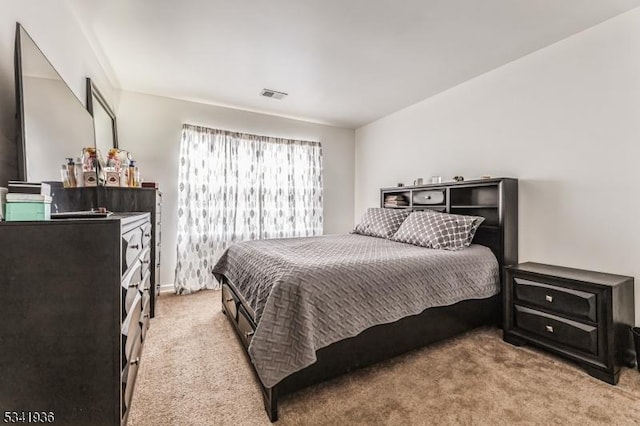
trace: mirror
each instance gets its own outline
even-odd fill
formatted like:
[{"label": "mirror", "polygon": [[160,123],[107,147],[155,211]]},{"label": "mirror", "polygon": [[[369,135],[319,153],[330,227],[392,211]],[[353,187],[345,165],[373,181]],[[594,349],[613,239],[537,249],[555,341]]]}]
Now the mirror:
[{"label": "mirror", "polygon": [[94,123],[92,117],[82,103],[65,82],[23,27],[18,23],[16,29],[15,51],[16,95],[20,134],[18,144],[19,179],[33,182],[61,180],[61,167],[65,162],[66,157],[79,157],[84,147],[94,146]]},{"label": "mirror", "polygon": [[108,153],[111,148],[118,148],[116,119],[115,115],[102,95],[90,78],[87,78],[86,82],[87,104],[87,108],[89,112],[93,117],[95,130],[95,146],[99,151],[103,158],[107,157]]}]

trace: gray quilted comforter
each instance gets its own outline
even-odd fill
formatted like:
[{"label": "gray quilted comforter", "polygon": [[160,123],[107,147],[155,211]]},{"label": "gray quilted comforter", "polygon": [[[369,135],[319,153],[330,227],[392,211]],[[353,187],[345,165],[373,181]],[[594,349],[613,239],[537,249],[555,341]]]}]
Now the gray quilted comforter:
[{"label": "gray quilted comforter", "polygon": [[475,245],[460,251],[449,251],[429,249],[384,239],[353,234],[341,234],[318,237],[264,240],[237,243],[228,248],[214,268],[214,274],[227,276],[250,309],[257,327],[249,348],[249,354],[264,385],[270,388],[289,375],[315,362],[317,350],[337,341],[355,336],[367,328],[417,314],[430,307],[450,305],[463,300],[487,298],[499,292],[498,262],[488,248]]}]

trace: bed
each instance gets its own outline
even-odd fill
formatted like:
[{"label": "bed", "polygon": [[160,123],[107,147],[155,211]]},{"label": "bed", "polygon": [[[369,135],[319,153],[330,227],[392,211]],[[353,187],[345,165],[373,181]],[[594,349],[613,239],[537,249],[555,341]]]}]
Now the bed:
[{"label": "bed", "polygon": [[[506,179],[405,188],[411,201],[414,191],[444,190],[443,204],[435,207],[450,212],[462,206],[454,204],[464,190],[471,193],[463,208],[473,209],[480,216],[485,208],[487,220],[479,227],[472,246],[460,251],[435,250],[382,238],[353,234],[331,235],[319,237],[265,240],[234,244],[224,253],[213,272],[222,284],[222,309],[234,328],[249,358],[262,389],[265,408],[271,421],[276,421],[278,398],[296,390],[419,347],[462,333],[481,325],[498,323],[501,316],[500,281],[503,265],[517,262],[517,180]],[[495,206],[485,203],[490,192],[495,192]],[[409,210],[434,207],[410,203]]]}]

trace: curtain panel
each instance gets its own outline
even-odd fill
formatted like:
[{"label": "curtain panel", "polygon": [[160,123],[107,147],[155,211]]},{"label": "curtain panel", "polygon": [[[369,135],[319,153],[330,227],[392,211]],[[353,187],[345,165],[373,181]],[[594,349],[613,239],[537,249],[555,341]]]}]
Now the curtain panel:
[{"label": "curtain panel", "polygon": [[322,180],[322,151],[320,143],[260,136],[214,129],[184,124],[182,131],[179,164],[178,221],[177,262],[174,287],[177,294],[187,294],[203,289],[219,288],[210,271],[224,250],[232,243],[247,240],[321,235],[323,227]]}]

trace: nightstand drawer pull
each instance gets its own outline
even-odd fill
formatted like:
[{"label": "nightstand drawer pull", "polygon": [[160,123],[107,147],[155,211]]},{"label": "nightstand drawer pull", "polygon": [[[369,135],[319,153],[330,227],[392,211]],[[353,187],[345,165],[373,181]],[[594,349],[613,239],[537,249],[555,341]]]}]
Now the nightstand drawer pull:
[{"label": "nightstand drawer pull", "polygon": [[553,301],[553,297],[550,295],[546,295],[545,298],[546,301],[550,303],[554,302]]},{"label": "nightstand drawer pull", "polygon": [[545,327],[548,332],[553,333],[554,331],[553,326],[549,325],[546,325]]}]

